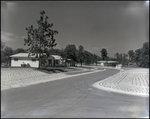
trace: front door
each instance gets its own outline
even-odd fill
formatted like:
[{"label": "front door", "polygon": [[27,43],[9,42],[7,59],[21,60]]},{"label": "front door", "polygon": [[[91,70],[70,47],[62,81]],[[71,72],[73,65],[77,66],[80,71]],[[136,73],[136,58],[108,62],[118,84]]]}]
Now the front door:
[{"label": "front door", "polygon": [[51,67],[52,65],[52,60],[50,58],[48,63]]}]

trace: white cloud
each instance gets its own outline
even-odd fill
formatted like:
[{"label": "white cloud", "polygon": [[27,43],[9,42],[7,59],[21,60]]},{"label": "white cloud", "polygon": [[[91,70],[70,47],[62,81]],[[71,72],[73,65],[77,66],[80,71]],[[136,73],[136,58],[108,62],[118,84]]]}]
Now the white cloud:
[{"label": "white cloud", "polygon": [[16,37],[13,33],[5,32],[1,31],[1,40],[4,42],[16,41],[17,39],[17,36],[19,38],[17,35]]},{"label": "white cloud", "polygon": [[100,47],[94,47],[91,49],[96,50],[100,50]]},{"label": "white cloud", "polygon": [[24,39],[24,38],[28,38],[24,36],[20,37]]},{"label": "white cloud", "polygon": [[15,36],[16,39],[20,38],[18,37],[20,36]]},{"label": "white cloud", "polygon": [[113,47],[114,46],[101,46],[99,47],[94,47],[91,49],[96,50],[101,50],[102,48],[109,49]]},{"label": "white cloud", "polygon": [[1,31],[1,35],[9,36],[13,36],[13,34],[11,33]]},{"label": "white cloud", "polygon": [[102,47],[108,49],[114,47],[112,46],[104,46]]}]

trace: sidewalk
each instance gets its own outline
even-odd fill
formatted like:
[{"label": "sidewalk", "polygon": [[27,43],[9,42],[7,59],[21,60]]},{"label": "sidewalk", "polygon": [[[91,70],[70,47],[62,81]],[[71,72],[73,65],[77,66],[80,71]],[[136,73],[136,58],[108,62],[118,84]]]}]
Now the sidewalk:
[{"label": "sidewalk", "polygon": [[123,70],[119,72],[119,73],[105,79],[101,81],[94,83],[93,86],[100,89],[108,91],[113,91],[115,92],[129,94],[134,95],[149,96],[149,69],[141,69],[137,68],[139,69],[124,70],[123,72]]}]

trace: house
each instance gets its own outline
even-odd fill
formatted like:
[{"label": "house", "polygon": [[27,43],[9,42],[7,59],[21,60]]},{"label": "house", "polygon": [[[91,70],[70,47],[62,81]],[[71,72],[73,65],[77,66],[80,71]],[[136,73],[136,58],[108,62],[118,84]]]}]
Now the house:
[{"label": "house", "polygon": [[[31,66],[29,67],[34,67],[38,68],[39,66],[39,52],[36,58],[36,54],[32,53],[31,54],[30,56],[29,53],[19,53],[17,54],[9,56],[11,57],[11,66],[20,67],[21,67],[22,64],[27,64]],[[62,64],[62,60],[61,56],[55,55],[51,55],[51,56],[47,58],[45,57],[41,58],[42,60],[41,59],[42,63],[41,62],[42,66],[44,64],[44,65],[57,66]],[[44,53],[40,56],[46,56],[46,54]],[[44,63],[43,62],[44,60]]]},{"label": "house", "polygon": [[118,61],[97,61],[97,65],[104,66],[116,66],[118,63]]},{"label": "house", "polygon": [[57,55],[49,55],[51,56],[47,59],[49,61],[45,64],[47,65],[54,66],[62,65],[63,64],[63,60],[61,56]]}]

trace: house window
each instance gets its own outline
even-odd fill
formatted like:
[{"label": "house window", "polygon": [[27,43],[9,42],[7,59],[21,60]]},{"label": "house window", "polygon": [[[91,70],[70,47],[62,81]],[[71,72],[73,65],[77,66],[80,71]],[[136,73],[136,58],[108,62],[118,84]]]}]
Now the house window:
[{"label": "house window", "polygon": [[59,60],[55,60],[55,64],[59,64]]},{"label": "house window", "polygon": [[37,59],[32,59],[33,62],[37,61],[35,60]]},{"label": "house window", "polygon": [[49,64],[52,64],[52,60],[50,58],[49,60]]},{"label": "house window", "polygon": [[18,61],[18,58],[14,58],[14,61]]}]

